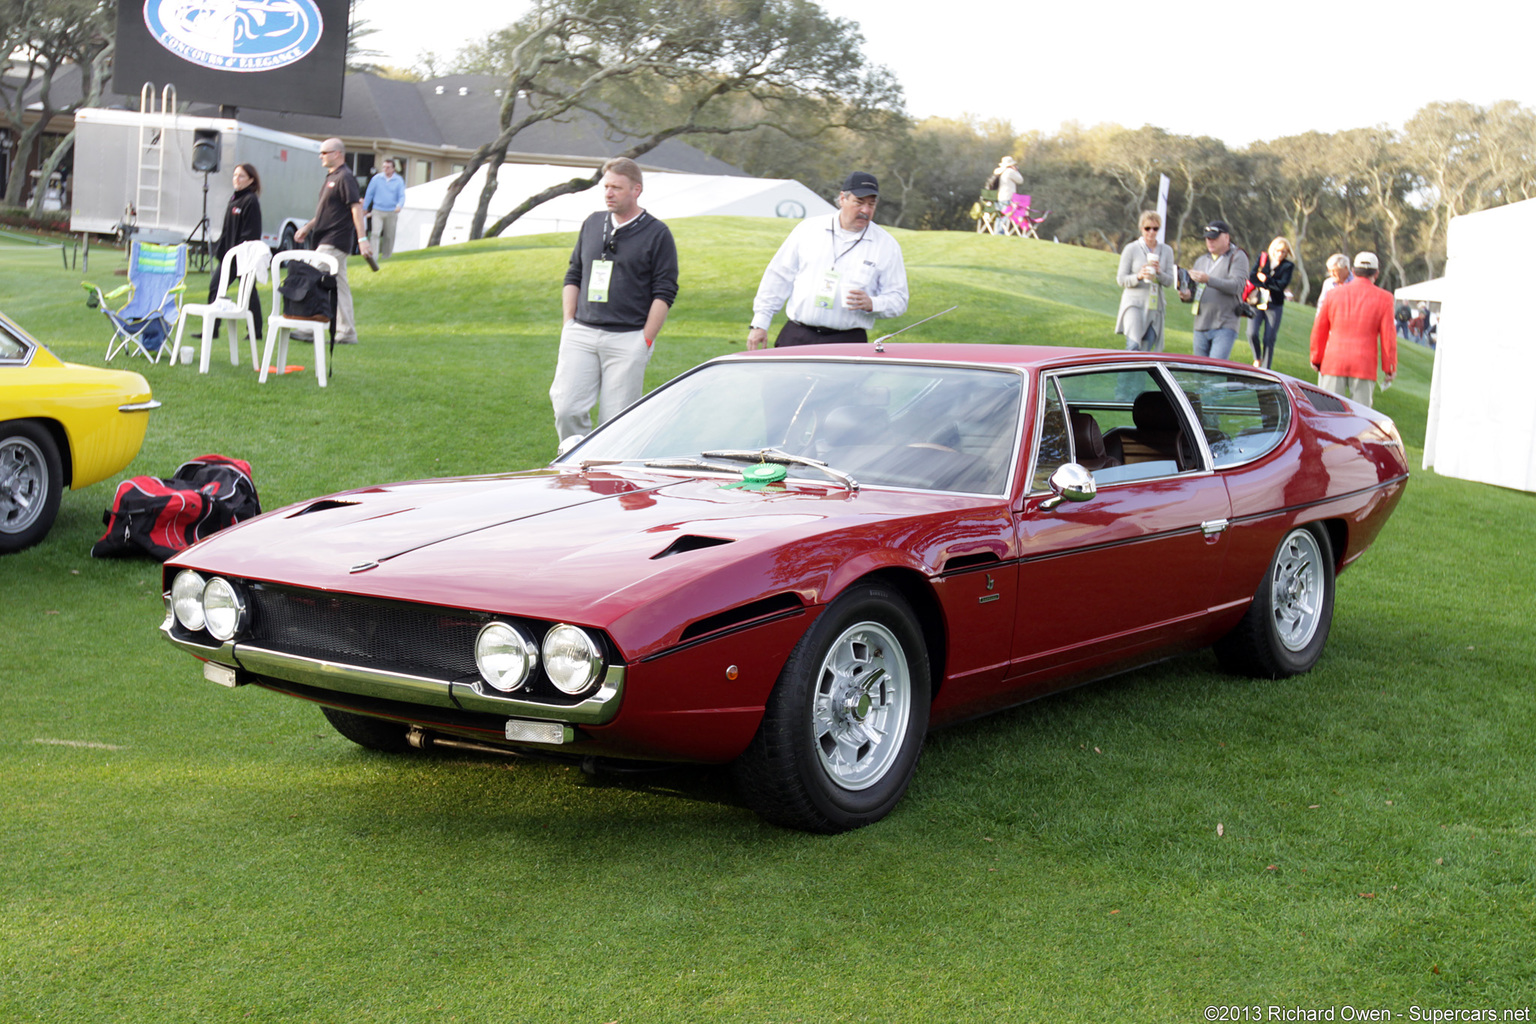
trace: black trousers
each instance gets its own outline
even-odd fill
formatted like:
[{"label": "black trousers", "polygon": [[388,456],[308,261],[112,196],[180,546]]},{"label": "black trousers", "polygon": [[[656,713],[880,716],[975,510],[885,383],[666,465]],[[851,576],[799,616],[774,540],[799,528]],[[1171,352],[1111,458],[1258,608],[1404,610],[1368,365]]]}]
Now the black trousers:
[{"label": "black trousers", "polygon": [[834,330],[809,326],[789,319],[784,325],[775,341],[775,347],[784,347],[804,345],[846,343],[867,343],[867,333],[864,329]]}]

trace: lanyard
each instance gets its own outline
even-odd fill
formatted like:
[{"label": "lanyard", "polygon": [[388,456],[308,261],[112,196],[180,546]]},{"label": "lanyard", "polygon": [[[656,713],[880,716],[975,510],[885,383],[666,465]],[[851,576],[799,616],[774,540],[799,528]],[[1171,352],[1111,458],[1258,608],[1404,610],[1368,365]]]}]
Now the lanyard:
[{"label": "lanyard", "polygon": [[864,240],[868,230],[868,225],[852,243],[839,255],[836,250],[837,228],[835,224],[828,228],[831,239],[831,246],[833,255],[832,266],[835,269],[838,262],[855,248],[858,244]]}]

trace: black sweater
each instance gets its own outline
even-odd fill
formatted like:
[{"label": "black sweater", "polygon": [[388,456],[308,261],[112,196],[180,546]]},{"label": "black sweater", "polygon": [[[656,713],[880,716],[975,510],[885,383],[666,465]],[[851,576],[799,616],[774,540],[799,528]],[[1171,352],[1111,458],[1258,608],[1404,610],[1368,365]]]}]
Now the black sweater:
[{"label": "black sweater", "polygon": [[[616,331],[639,330],[645,326],[653,300],[660,299],[672,306],[678,291],[678,257],[673,237],[665,224],[644,211],[613,233],[606,256],[604,252],[610,214],[605,212],[594,213],[582,224],[563,283],[580,287],[575,318],[582,324]],[[606,302],[593,303],[588,299],[592,262],[605,257],[614,262]]]}]

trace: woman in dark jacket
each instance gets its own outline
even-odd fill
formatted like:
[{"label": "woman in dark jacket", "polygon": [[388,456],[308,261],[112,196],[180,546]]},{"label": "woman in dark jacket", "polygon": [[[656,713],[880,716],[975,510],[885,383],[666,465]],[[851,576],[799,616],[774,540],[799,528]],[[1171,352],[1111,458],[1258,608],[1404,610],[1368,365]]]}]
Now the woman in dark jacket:
[{"label": "woman in dark jacket", "polygon": [[[252,164],[242,163],[235,168],[232,179],[234,191],[227,206],[220,235],[210,251],[215,261],[212,268],[208,300],[211,304],[217,299],[221,265],[225,255],[232,249],[245,242],[262,239],[262,217],[259,199],[260,185],[258,172]],[[249,308],[254,316],[257,338],[263,335],[263,314],[258,287],[252,287]],[[219,323],[216,319],[214,329],[214,337],[218,335]]]},{"label": "woman in dark jacket", "polygon": [[1248,337],[1254,356],[1254,366],[1267,368],[1271,367],[1285,300],[1285,292],[1291,281],[1295,266],[1291,259],[1292,252],[1288,239],[1277,236],[1271,243],[1267,253],[1261,254],[1247,281],[1254,285],[1255,315],[1249,322]]}]

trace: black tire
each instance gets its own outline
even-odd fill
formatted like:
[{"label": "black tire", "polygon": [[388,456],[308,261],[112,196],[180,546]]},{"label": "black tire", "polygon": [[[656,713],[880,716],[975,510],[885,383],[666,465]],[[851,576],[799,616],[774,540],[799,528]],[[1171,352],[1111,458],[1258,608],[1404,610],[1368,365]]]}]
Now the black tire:
[{"label": "black tire", "polygon": [[1308,672],[1320,658],[1330,632],[1335,596],[1335,576],[1333,556],[1328,535],[1319,525],[1293,528],[1280,543],[1250,607],[1238,626],[1214,646],[1219,662],[1229,672],[1265,678],[1279,678]]},{"label": "black tire", "polygon": [[339,734],[364,748],[385,753],[404,753],[413,749],[407,739],[408,727],[401,723],[362,715],[322,705],[322,713]]},{"label": "black tire", "polygon": [[768,822],[809,832],[838,833],[879,821],[895,807],[908,787],[924,741],[929,719],[931,680],[928,656],[917,620],[903,597],[887,586],[863,584],[850,589],[828,607],[796,645],[771,692],[762,723],[748,748],[732,766],[738,791],[749,806]]},{"label": "black tire", "polygon": [[281,233],[278,251],[281,252],[290,251],[299,247],[296,238],[297,227],[290,223],[284,226]]},{"label": "black tire", "polygon": [[63,485],[63,471],[59,452],[51,433],[40,424],[25,419],[0,424],[0,553],[15,552],[36,544],[47,535],[58,513]]}]

